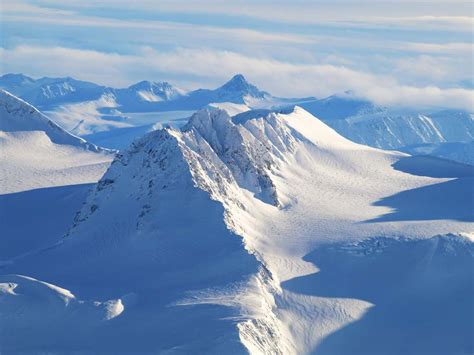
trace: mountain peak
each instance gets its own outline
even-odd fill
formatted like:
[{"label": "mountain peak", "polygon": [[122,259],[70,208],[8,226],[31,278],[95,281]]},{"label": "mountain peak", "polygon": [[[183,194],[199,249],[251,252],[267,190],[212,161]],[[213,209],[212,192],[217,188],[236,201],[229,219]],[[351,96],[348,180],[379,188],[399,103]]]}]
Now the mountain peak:
[{"label": "mountain peak", "polygon": [[222,86],[216,90],[222,100],[226,99],[227,101],[241,103],[246,103],[245,97],[251,97],[257,99],[261,99],[271,95],[266,92],[260,90],[254,85],[249,83],[242,74],[237,74],[232,77],[229,81]]},{"label": "mountain peak", "polygon": [[230,81],[233,82],[240,82],[245,83],[249,84],[248,83],[246,79],[243,74],[237,74],[233,76]]},{"label": "mountain peak", "polygon": [[141,100],[151,102],[156,102],[164,100],[170,100],[175,99],[183,95],[184,93],[183,91],[173,86],[167,82],[160,82],[148,81],[144,80],[130,86],[126,89],[124,89],[125,91],[130,90],[135,91],[141,99]]},{"label": "mountain peak", "polygon": [[256,89],[258,89],[257,88],[249,83],[242,74],[236,74],[226,83],[222,86],[222,89],[225,89],[231,91],[246,91],[250,88],[252,87]]},{"label": "mountain peak", "polygon": [[20,84],[28,82],[34,82],[34,79],[23,74],[9,73],[1,76],[0,79],[2,81],[13,83]]},{"label": "mountain peak", "polygon": [[165,82],[154,82],[146,80],[142,80],[144,81],[141,81],[129,86],[129,89],[150,89],[154,87],[158,87],[171,86],[171,85]]},{"label": "mountain peak", "polygon": [[0,89],[0,117],[3,117],[0,121],[0,131],[11,133],[12,132],[44,132],[53,143],[58,144],[62,144],[81,147],[86,150],[97,152],[108,151],[87,142],[83,139],[70,134],[31,105],[7,91]]}]

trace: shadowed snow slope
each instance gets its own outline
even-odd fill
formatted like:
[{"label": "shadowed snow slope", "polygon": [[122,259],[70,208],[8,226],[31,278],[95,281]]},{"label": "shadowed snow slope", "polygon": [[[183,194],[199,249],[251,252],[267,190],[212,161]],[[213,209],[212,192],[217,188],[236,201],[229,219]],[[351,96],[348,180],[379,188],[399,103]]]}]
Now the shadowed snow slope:
[{"label": "shadowed snow slope", "polygon": [[[413,348],[407,348],[403,341],[405,332],[413,332],[413,326],[397,318],[384,295],[387,281],[380,273],[386,273],[403,300],[394,304],[405,312],[415,310],[420,299],[427,299],[422,321],[432,324],[438,321],[435,305],[450,301],[454,293],[466,301],[472,296],[471,277],[472,243],[467,234],[474,226],[466,219],[451,212],[433,219],[426,214],[416,219],[382,218],[395,212],[393,206],[379,202],[394,195],[435,185],[474,178],[468,170],[444,161],[421,160],[416,162],[416,172],[405,154],[379,150],[350,142],[303,109],[297,108],[279,113],[264,111],[251,112],[232,118],[223,109],[203,110],[196,113],[182,129],[164,129],[149,133],[116,158],[87,200],[64,239],[50,249],[5,262],[3,273],[29,275],[30,279],[21,298],[15,291],[17,276],[3,276],[0,312],[13,314],[8,322],[0,318],[1,337],[4,350],[13,352],[23,350],[107,352],[218,353],[302,354],[343,349],[343,354],[362,330],[370,329],[372,339],[387,338],[386,330],[376,322],[387,317],[401,334],[385,346],[361,347],[360,355],[372,349],[387,353],[431,353],[448,354],[471,349],[471,331],[460,313],[467,303],[454,307],[454,318],[449,327],[433,326],[429,337],[424,333]],[[28,323],[29,305],[33,301],[47,306],[62,292],[47,286],[50,298],[33,290],[47,285],[42,280],[69,290],[82,300],[97,301],[96,316],[70,323],[64,304],[55,303],[58,327],[52,336],[40,330],[44,323]],[[472,185],[462,183],[461,192],[443,188],[434,195],[423,195],[427,203],[438,203],[454,193],[472,196]],[[364,282],[347,283],[348,272],[335,261],[331,265],[333,246],[343,265],[355,265],[352,272]],[[104,319],[102,304],[114,304],[115,316]],[[451,337],[439,347],[433,346],[430,337]],[[400,194],[404,201],[395,208],[410,206],[412,194]],[[472,199],[460,199],[460,211],[472,208]],[[12,305],[28,309],[21,317],[12,311]],[[437,273],[446,281],[443,293],[431,294],[441,289]],[[427,290],[417,282],[426,274]],[[41,320],[37,307],[31,310],[33,318]],[[452,270],[464,272],[443,273],[445,263]],[[373,268],[377,271],[363,279],[364,272]],[[431,246],[444,245],[438,254]],[[450,251],[462,256],[454,259]],[[446,175],[433,174],[441,169]],[[62,337],[72,333],[75,339]],[[87,336],[92,328],[94,337]]]},{"label": "shadowed snow slope", "polygon": [[75,214],[83,202],[92,183],[96,183],[102,176],[113,158],[114,152],[100,148],[68,133],[33,107],[5,91],[0,90],[0,228],[2,236],[0,243],[0,258],[11,258],[50,245],[61,238],[73,220]]}]

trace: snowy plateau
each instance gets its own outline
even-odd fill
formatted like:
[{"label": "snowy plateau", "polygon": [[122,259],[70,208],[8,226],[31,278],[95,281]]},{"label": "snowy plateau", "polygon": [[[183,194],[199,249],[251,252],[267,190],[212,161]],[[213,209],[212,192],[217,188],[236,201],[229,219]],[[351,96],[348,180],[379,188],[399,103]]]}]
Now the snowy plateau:
[{"label": "snowy plateau", "polygon": [[68,78],[34,78],[9,74],[0,78],[0,120],[0,354],[359,354],[429,354],[473,354],[474,238],[474,169],[471,151],[474,126],[471,112],[438,110],[431,112],[380,107],[345,93],[324,99],[308,98],[279,98],[258,89],[239,74],[218,89],[187,92],[165,83],[142,82],[124,89],[113,89]]}]

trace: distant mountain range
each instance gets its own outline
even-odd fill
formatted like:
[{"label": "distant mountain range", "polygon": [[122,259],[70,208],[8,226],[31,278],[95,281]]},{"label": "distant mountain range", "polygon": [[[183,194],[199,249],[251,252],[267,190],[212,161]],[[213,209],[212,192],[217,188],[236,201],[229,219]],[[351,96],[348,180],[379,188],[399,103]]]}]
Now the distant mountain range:
[{"label": "distant mountain range", "polygon": [[[43,110],[50,110],[61,105],[87,101],[98,100],[103,96],[107,96],[114,101],[114,107],[108,111],[116,110],[123,112],[151,112],[185,110],[197,110],[211,103],[229,102],[239,104],[244,104],[249,106],[288,103],[296,103],[314,99],[313,97],[300,99],[288,99],[275,97],[251,84],[240,74],[236,75],[226,83],[217,89],[202,89],[186,92],[166,82],[141,81],[126,88],[115,88],[98,85],[90,82],[80,81],[69,77],[63,78],[52,78],[46,77],[38,79],[33,79],[22,74],[5,74],[0,79],[0,87],[25,100],[31,104]],[[102,113],[108,113],[105,108]]]},{"label": "distant mountain range", "polygon": [[[326,123],[344,136],[356,142],[383,149],[398,149],[418,154],[423,151],[434,155],[474,164],[474,157],[464,153],[474,139],[474,115],[468,111],[443,109],[433,110],[383,107],[366,100],[355,97],[351,91],[320,99],[312,97],[300,98],[281,98],[261,90],[249,82],[240,74],[236,75],[223,85],[215,89],[202,89],[186,92],[166,82],[143,81],[125,88],[113,88],[68,78],[49,78],[33,79],[21,74],[7,74],[0,77],[0,87],[20,97],[44,111],[55,121],[66,129],[91,141],[112,148],[123,149],[146,132],[167,124],[177,127],[183,125],[194,112],[205,107],[223,109],[233,115],[253,109],[264,109],[275,110],[298,105]],[[436,149],[412,149],[411,146],[436,145]]]}]

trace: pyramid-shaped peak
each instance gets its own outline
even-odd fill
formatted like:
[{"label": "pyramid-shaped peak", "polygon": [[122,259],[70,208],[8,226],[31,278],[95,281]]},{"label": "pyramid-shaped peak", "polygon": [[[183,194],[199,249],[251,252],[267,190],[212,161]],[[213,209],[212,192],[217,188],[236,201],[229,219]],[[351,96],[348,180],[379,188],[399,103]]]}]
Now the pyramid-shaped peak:
[{"label": "pyramid-shaped peak", "polygon": [[[265,92],[260,90],[254,85],[249,83],[242,74],[237,74],[232,77],[229,81],[219,88],[217,90],[221,96],[232,95],[238,95],[242,99],[240,96],[250,96],[256,98],[264,98],[265,96],[269,96],[269,94]],[[227,101],[235,102],[235,97],[234,99],[230,99]]]},{"label": "pyramid-shaped peak", "polygon": [[255,88],[255,86],[251,85],[245,78],[242,74],[236,74],[225,84],[222,87],[223,89],[235,91],[244,91],[249,89],[250,88]]},{"label": "pyramid-shaped peak", "polygon": [[230,82],[237,82],[248,83],[245,77],[241,74],[237,74],[235,75],[231,78]]}]

